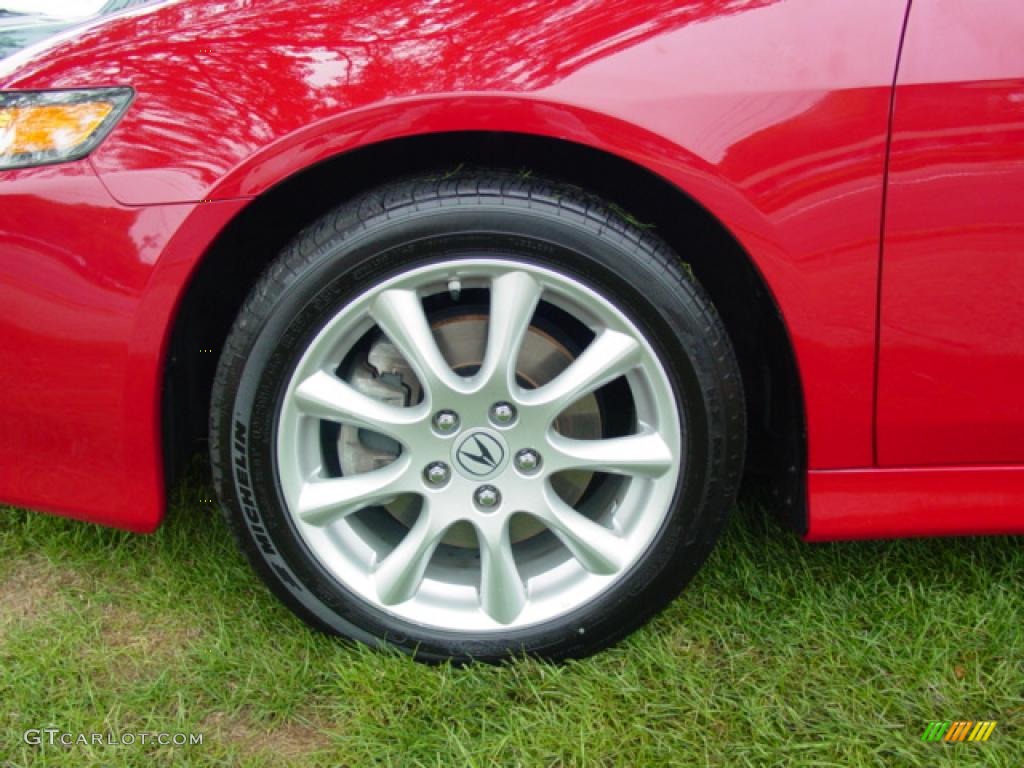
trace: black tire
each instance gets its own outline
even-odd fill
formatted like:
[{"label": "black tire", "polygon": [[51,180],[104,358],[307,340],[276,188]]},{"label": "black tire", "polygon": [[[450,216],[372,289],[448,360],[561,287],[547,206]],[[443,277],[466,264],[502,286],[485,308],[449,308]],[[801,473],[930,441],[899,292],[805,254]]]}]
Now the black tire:
[{"label": "black tire", "polygon": [[[240,546],[269,588],[297,615],[319,630],[375,645],[389,644],[426,661],[494,661],[523,653],[554,659],[585,656],[615,642],[645,622],[675,597],[703,563],[724,526],[740,480],[745,448],[745,407],[740,374],[728,336],[712,304],[685,264],[664,242],[599,199],[572,186],[504,172],[462,171],[442,177],[421,177],[386,184],[336,208],[297,236],[259,280],[244,304],[221,355],[213,389],[210,430],[211,459],[217,492]],[[494,249],[565,272],[611,300],[644,332],[667,372],[686,423],[684,461],[671,510],[645,555],[606,592],[555,620],[509,632],[473,634],[441,631],[404,621],[361,599],[327,573],[297,534],[280,490],[273,447],[279,398],[304,345],[334,313],[363,288],[466,243],[477,252]]]}]

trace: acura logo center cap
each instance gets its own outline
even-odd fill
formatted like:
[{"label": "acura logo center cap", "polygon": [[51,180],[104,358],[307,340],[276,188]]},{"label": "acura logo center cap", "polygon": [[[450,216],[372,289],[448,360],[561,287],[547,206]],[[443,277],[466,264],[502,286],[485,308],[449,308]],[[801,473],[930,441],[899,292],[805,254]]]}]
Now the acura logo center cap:
[{"label": "acura logo center cap", "polygon": [[485,481],[494,477],[504,470],[508,462],[508,449],[503,437],[493,430],[479,428],[469,430],[456,441],[453,447],[453,463],[461,475],[473,481]]}]

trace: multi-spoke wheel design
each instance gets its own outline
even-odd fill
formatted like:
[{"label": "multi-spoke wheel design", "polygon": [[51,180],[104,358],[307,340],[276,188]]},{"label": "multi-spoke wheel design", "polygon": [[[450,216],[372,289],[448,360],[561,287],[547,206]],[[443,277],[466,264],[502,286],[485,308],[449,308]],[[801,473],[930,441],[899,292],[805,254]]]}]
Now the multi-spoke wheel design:
[{"label": "multi-spoke wheel design", "polygon": [[[683,443],[678,409],[664,368],[638,328],[608,300],[574,279],[545,268],[509,260],[462,259],[417,268],[363,292],[328,321],[299,361],[284,396],[277,439],[277,458],[284,499],[305,542],[327,570],[363,598],[410,621],[448,629],[487,630],[545,621],[589,600],[613,583],[645,551],[666,517],[677,482]],[[367,471],[332,473],[324,453],[324,423],[357,429],[356,450],[388,446],[388,462]],[[560,430],[562,414],[594,407],[595,395],[617,381],[619,401],[606,403],[627,426],[624,434],[582,439],[572,433],[572,419]],[[367,363],[356,350],[380,353],[385,345],[392,369],[373,372],[406,393],[387,402],[366,393],[346,372]],[[544,381],[537,382],[534,357],[524,346],[563,355]],[[576,342],[581,351],[573,356],[538,324],[553,316],[569,325],[552,331]],[[468,324],[457,337],[463,348],[452,348],[445,329]],[[456,526],[476,540],[470,543],[445,537]],[[569,472],[578,475],[568,494],[558,480]]]},{"label": "multi-spoke wheel design", "polygon": [[369,643],[389,643],[424,659],[495,660],[523,652],[553,658],[585,655],[614,641],[645,621],[675,596],[704,561],[724,523],[743,466],[745,419],[740,375],[724,328],[698,284],[664,243],[579,189],[512,174],[462,172],[384,185],[325,215],[280,255],[251,293],[220,357],[211,406],[211,450],[215,482],[243,549],[262,578],[293,611],[316,627]]}]

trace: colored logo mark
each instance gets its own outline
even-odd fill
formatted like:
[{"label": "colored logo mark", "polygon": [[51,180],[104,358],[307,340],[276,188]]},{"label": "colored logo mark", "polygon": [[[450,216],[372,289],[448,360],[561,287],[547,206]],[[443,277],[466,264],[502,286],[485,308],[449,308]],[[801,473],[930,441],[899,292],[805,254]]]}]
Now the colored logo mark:
[{"label": "colored logo mark", "polygon": [[987,741],[995,728],[997,721],[934,721],[929,723],[921,737],[922,741],[943,741],[952,742],[975,741]]}]

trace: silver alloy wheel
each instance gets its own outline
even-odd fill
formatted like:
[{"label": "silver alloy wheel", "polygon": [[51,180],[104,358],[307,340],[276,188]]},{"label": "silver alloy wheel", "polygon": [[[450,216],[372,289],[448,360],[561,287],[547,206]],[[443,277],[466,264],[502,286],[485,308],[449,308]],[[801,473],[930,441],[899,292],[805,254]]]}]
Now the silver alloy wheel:
[{"label": "silver alloy wheel", "polygon": [[[287,510],[308,549],[334,578],[369,604],[415,624],[452,631],[483,632],[524,627],[560,617],[594,599],[622,577],[647,550],[669,513],[683,463],[683,426],[670,382],[656,353],[640,331],[612,302],[567,275],[524,262],[500,259],[451,260],[407,271],[366,291],[336,313],[311,342],[294,369],[283,397],[276,438],[278,474]],[[440,349],[422,300],[450,292],[453,284],[461,290],[486,289],[491,297],[486,348],[478,370],[466,377],[453,372]],[[584,350],[552,380],[535,388],[525,388],[517,377],[518,353],[540,303],[548,303],[577,319],[594,334]],[[342,360],[375,328],[384,333],[415,373],[422,396],[419,401],[400,406],[366,395],[336,373]],[[636,416],[632,435],[590,440],[575,439],[554,429],[555,419],[575,402],[624,376]],[[397,442],[398,456],[378,469],[336,477],[326,471],[320,429],[322,421],[344,424]],[[551,481],[554,475],[576,470],[605,474],[613,480],[573,505],[562,498]],[[394,516],[372,512],[400,498],[414,498],[420,505],[409,528],[398,524]],[[509,532],[514,520],[526,514],[546,533],[515,544]],[[475,550],[442,544],[456,526],[471,526],[479,543]],[[513,458],[528,449],[542,459],[535,470],[520,472]],[[458,427],[446,435],[435,427],[437,413],[457,413]],[[449,478],[440,485],[427,479],[425,469],[439,463],[451,468]],[[506,425],[492,418],[495,404],[511,404],[516,415]]]}]

